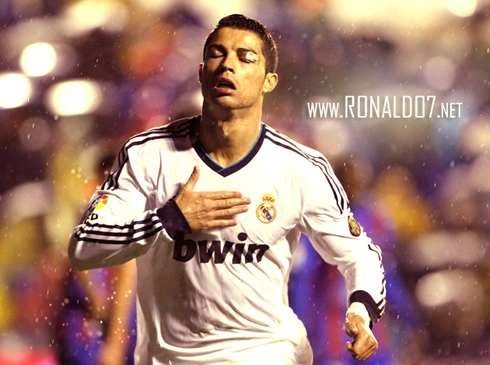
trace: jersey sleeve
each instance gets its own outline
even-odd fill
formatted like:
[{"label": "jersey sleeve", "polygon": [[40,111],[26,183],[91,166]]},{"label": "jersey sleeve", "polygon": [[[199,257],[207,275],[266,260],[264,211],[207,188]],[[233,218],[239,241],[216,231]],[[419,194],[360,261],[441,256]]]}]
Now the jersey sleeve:
[{"label": "jersey sleeve", "polygon": [[163,207],[156,209],[148,210],[148,198],[151,193],[145,183],[145,173],[138,165],[138,156],[134,156],[124,147],[119,154],[118,158],[109,177],[100,189],[95,192],[80,222],[73,231],[70,239],[68,252],[71,262],[75,269],[81,270],[118,265],[144,254],[160,240],[167,243],[171,241],[181,226],[183,231],[187,230],[185,219],[175,203],[171,200]]},{"label": "jersey sleeve", "polygon": [[386,300],[384,269],[382,263],[382,254],[380,248],[373,243],[356,220],[351,212],[346,194],[327,161],[323,156],[318,162],[310,174],[305,175],[308,179],[305,185],[309,187],[305,192],[305,202],[301,225],[304,232],[310,239],[314,248],[327,263],[337,266],[344,278],[346,283],[348,304],[355,302],[362,302],[367,308],[373,323],[377,322],[384,311]]}]

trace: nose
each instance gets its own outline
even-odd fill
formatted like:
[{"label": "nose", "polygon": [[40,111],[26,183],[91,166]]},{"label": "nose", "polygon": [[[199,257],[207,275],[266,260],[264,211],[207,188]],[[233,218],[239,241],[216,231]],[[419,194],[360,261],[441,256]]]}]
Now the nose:
[{"label": "nose", "polygon": [[228,71],[233,72],[236,70],[236,64],[237,60],[235,56],[231,53],[228,53],[223,59],[223,60],[220,65],[220,71],[223,72],[224,72]]}]

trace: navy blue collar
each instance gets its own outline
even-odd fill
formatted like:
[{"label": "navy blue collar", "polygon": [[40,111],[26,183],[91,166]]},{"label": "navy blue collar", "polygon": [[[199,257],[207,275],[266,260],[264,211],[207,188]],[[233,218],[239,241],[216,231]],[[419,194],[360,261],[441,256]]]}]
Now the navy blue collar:
[{"label": "navy blue collar", "polygon": [[217,163],[207,154],[202,146],[197,139],[196,143],[194,145],[194,149],[204,163],[213,170],[222,176],[226,177],[238,171],[244,167],[253,159],[260,149],[263,143],[265,135],[266,129],[264,124],[262,124],[260,133],[252,148],[249,151],[243,158],[234,164],[227,167],[223,167]]}]

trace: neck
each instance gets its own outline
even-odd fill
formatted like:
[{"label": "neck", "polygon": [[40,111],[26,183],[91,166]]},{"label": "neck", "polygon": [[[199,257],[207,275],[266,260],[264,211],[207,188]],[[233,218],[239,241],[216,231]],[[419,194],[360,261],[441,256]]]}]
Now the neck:
[{"label": "neck", "polygon": [[206,105],[203,104],[202,117],[198,126],[198,135],[199,141],[204,149],[210,156],[213,160],[223,167],[227,167],[236,163],[242,159],[252,148],[260,133],[260,124],[261,114],[259,108],[259,113],[247,113],[244,115],[234,111],[217,114],[212,112]]}]

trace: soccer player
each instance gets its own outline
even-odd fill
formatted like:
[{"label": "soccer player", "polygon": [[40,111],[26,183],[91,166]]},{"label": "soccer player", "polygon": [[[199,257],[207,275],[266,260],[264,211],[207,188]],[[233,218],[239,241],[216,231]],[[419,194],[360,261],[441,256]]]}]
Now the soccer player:
[{"label": "soccer player", "polygon": [[293,141],[261,122],[263,97],[277,86],[277,47],[268,30],[259,22],[241,15],[232,15],[222,19],[206,40],[199,75],[203,97],[202,114],[147,131],[129,139],[122,149],[109,177],[95,194],[81,222],[74,230],[70,241],[69,256],[75,268],[80,270],[116,265],[137,257],[137,310],[138,328],[135,360],[140,364],[312,364],[312,355],[303,324],[288,306],[287,289],[288,277],[301,232],[307,234],[324,260],[336,266],[345,277],[348,297],[345,331],[355,340],[347,343],[347,350],[356,360],[366,360],[376,351],[377,343],[370,329],[383,313],[385,304],[384,272],[379,248],[373,244],[351,214],[347,198],[325,157],[316,151]]}]

